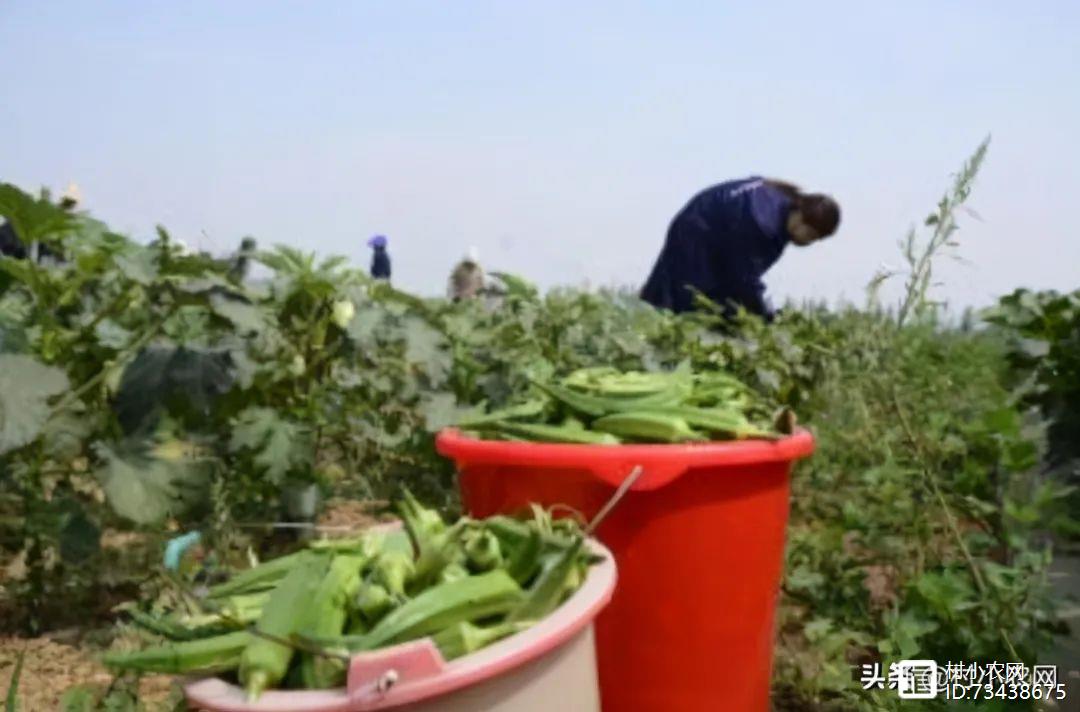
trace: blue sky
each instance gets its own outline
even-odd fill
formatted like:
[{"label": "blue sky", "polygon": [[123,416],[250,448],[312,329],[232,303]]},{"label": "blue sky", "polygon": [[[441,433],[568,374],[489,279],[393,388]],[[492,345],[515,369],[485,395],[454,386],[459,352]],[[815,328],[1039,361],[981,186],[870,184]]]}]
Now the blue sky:
[{"label": "blue sky", "polygon": [[942,295],[957,305],[981,304],[1018,286],[1066,289],[1080,287],[1080,239],[1073,214],[1080,197],[1080,3],[1070,2],[635,2],[268,2],[84,2],[0,1],[0,178],[28,187],[79,184],[88,208],[117,228],[144,239],[160,221],[191,245],[225,253],[245,234],[367,262],[366,237],[388,234],[397,284],[425,293],[441,292],[454,261],[474,244],[487,267],[518,272],[542,284],[639,284],[648,273],[672,216],[692,193],[713,182],[753,174],[773,175],[836,195],[845,210],[841,232],[826,244],[789,252],[766,278],[773,298],[862,299],[863,287],[881,262],[899,263],[896,241],[927,214],[959,165],[988,133],[994,141],[971,203],[982,219],[966,218],[959,236],[968,265],[944,266]]}]

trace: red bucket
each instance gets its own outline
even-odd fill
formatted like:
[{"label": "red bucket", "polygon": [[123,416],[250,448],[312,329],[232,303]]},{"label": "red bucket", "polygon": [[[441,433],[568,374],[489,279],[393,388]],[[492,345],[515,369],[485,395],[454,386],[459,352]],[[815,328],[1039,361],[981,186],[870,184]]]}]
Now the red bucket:
[{"label": "red bucket", "polygon": [[452,429],[438,434],[437,451],[456,461],[464,507],[476,518],[515,511],[533,502],[548,506],[564,503],[591,519],[636,466],[644,471],[595,534],[614,553],[621,578],[610,606],[596,619],[597,647],[602,704],[605,712],[698,712],[720,710],[761,712],[768,710],[776,606],[781,578],[789,500],[789,474],[793,462],[812,453],[815,441],[804,429],[777,442],[747,441],[686,445],[565,445],[475,440]]}]

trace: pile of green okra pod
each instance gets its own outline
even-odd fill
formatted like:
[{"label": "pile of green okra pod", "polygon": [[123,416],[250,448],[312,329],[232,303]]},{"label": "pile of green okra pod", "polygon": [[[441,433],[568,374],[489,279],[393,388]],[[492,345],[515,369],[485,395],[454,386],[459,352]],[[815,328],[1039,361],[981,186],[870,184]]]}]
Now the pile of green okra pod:
[{"label": "pile of green okra pod", "polygon": [[604,445],[627,443],[683,443],[752,438],[774,439],[780,436],[779,430],[758,426],[750,416],[761,413],[762,405],[749,388],[733,377],[722,372],[693,373],[686,365],[669,372],[623,372],[607,367],[581,369],[557,381],[533,381],[534,397],[487,414],[462,420],[456,425],[467,434],[485,439]]},{"label": "pile of green okra pod", "polygon": [[111,669],[174,674],[220,674],[234,678],[254,701],[267,689],[325,689],[344,685],[349,655],[430,636],[447,661],[525,629],[548,615],[580,586],[596,557],[585,548],[582,529],[573,519],[554,519],[537,507],[530,521],[500,515],[477,521],[466,517],[451,525],[407,493],[397,505],[404,529],[368,532],[358,538],[313,542],[304,550],[262,563],[210,588],[199,601],[199,611],[154,614],[134,608],[130,612],[135,623],[172,641],[135,652],[112,652],[104,660]]}]

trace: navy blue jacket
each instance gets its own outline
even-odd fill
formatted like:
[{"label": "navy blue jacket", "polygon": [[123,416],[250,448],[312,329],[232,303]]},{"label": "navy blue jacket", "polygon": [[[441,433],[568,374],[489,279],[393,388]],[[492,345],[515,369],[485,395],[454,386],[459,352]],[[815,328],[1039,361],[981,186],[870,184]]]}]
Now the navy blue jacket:
[{"label": "navy blue jacket", "polygon": [[27,255],[25,247],[19,238],[10,222],[4,222],[0,227],[0,254],[18,259],[25,259]]},{"label": "navy blue jacket", "polygon": [[699,193],[676,215],[669,228],[663,249],[641,293],[641,298],[657,307],[683,312],[693,309],[693,288],[733,312],[733,307],[741,306],[751,312],[771,319],[773,312],[766,299],[762,276],[778,260],[789,240],[786,224],[792,201],[784,192],[766,183],[760,176],[718,184]]},{"label": "navy blue jacket", "polygon": [[[4,222],[0,227],[0,255],[11,257],[15,259],[27,259],[29,251],[19,238],[11,222]],[[38,256],[39,262],[42,257],[57,257],[58,253],[44,243],[38,243]]]},{"label": "navy blue jacket", "polygon": [[371,268],[371,276],[377,279],[384,279],[389,280],[391,276],[391,269],[390,260],[385,248],[375,247]]}]

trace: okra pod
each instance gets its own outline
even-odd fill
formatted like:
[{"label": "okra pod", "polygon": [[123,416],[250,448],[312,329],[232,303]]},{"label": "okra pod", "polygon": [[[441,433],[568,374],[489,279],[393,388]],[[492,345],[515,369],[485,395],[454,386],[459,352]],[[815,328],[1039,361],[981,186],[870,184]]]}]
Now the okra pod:
[{"label": "okra pod", "polygon": [[543,414],[545,407],[545,401],[538,399],[533,399],[521,404],[495,410],[483,415],[465,419],[457,423],[458,427],[471,429],[485,426],[502,421],[535,418]]},{"label": "okra pod", "polygon": [[696,408],[686,406],[682,407],[656,410],[656,415],[680,418],[693,427],[714,434],[724,435],[738,439],[771,437],[775,435],[753,425],[741,412],[716,408]]},{"label": "okra pod", "polygon": [[406,599],[406,585],[415,576],[416,568],[412,554],[399,551],[389,551],[380,555],[376,560],[374,567],[374,574],[376,579],[392,597],[402,600]]},{"label": "okra pod", "polygon": [[576,386],[568,379],[564,381],[564,385],[575,387],[602,397],[625,398],[636,398],[658,395],[669,391],[680,375],[669,373],[648,373],[636,372],[620,373],[616,372],[600,375],[589,381]]},{"label": "okra pod", "polygon": [[270,596],[270,592],[259,592],[261,593],[234,595],[221,602],[220,609],[221,614],[242,623],[250,623],[256,621]]},{"label": "okra pod", "polygon": [[[311,600],[303,603],[303,620],[297,627],[302,634],[315,637],[341,635],[346,623],[349,604],[356,595],[361,585],[360,573],[366,559],[363,555],[346,555],[335,556]],[[337,659],[301,651],[300,656],[301,678],[306,689],[321,689],[333,687],[341,683],[345,676],[345,665]]]},{"label": "okra pod", "polygon": [[572,546],[556,556],[546,568],[542,569],[540,576],[527,593],[521,604],[508,614],[506,621],[512,623],[527,621],[536,622],[541,620],[561,604],[567,588],[568,579],[576,568],[583,547],[584,537],[578,537]]},{"label": "okra pod", "polygon": [[537,527],[519,519],[504,515],[494,515],[484,520],[484,526],[495,534],[507,548],[513,549],[525,543],[534,533],[539,534],[545,549],[551,549],[564,550],[573,544],[573,540],[557,533],[549,533],[541,532]]},{"label": "okra pod", "polygon": [[470,523],[464,519],[449,528],[436,511],[422,507],[409,491],[405,489],[403,498],[398,505],[398,510],[413,543],[416,553],[414,570],[407,583],[411,590],[420,590],[437,578],[442,570],[462,556],[458,543],[458,538],[464,527]]},{"label": "okra pod", "polygon": [[566,376],[562,381],[564,385],[575,387],[586,388],[590,387],[602,378],[621,375],[619,370],[609,366],[600,366],[598,367],[588,367],[575,370]]},{"label": "okra pod", "polygon": [[534,576],[540,564],[540,555],[543,548],[543,542],[540,532],[533,528],[529,528],[529,533],[526,539],[516,548],[507,565],[507,571],[514,580],[523,585]]},{"label": "okra pod", "polygon": [[163,617],[144,612],[137,609],[127,611],[133,622],[141,628],[174,641],[190,641],[202,639],[227,632],[236,627],[224,624],[218,616],[205,616],[208,620],[191,623],[184,622],[168,617]]},{"label": "okra pod", "polygon": [[689,393],[690,387],[688,382],[675,381],[664,391],[646,396],[629,398],[605,397],[581,393],[572,389],[553,384],[534,381],[538,388],[573,410],[594,418],[598,418],[610,414],[679,404]]},{"label": "okra pod", "polygon": [[616,414],[597,419],[593,424],[594,429],[612,434],[622,438],[644,441],[656,441],[672,443],[708,440],[701,433],[691,428],[685,419],[679,417],[661,414],[649,411]]},{"label": "okra pod", "polygon": [[438,579],[439,583],[448,583],[466,578],[470,575],[468,570],[461,563],[454,563],[447,566],[441,571]]},{"label": "okra pod", "polygon": [[503,623],[485,627],[481,627],[467,621],[452,625],[432,635],[431,639],[439,650],[444,660],[449,661],[473,652],[526,628],[528,626],[508,623]]},{"label": "okra pod", "polygon": [[354,600],[354,620],[348,633],[355,634],[365,632],[396,606],[394,599],[384,586],[369,582],[362,584],[359,592]]},{"label": "okra pod", "polygon": [[208,595],[212,600],[240,594],[256,593],[272,589],[293,569],[307,552],[300,551],[264,562],[254,567],[238,573],[225,582],[210,588]]},{"label": "okra pod", "polygon": [[577,428],[535,424],[502,422],[491,426],[500,433],[507,433],[534,441],[557,443],[589,444],[596,445],[619,445],[619,439],[611,435]]},{"label": "okra pod", "polygon": [[[305,620],[300,613],[313,598],[328,567],[328,556],[317,552],[306,553],[272,593],[256,626],[257,631],[276,638],[287,640],[296,633]],[[293,658],[294,650],[289,645],[261,636],[256,635],[242,653],[239,668],[239,679],[244,686],[250,700],[255,700],[267,689],[274,687],[283,679]]]},{"label": "okra pod", "polygon": [[344,638],[339,642],[351,651],[370,650],[394,643],[399,643],[429,635],[458,622],[481,620],[488,617],[505,614],[520,604],[524,595],[522,589],[505,571],[496,570],[489,573],[473,576],[432,587],[391,612],[369,632],[361,636]]},{"label": "okra pod", "polygon": [[219,673],[233,670],[239,665],[242,653],[253,640],[253,636],[245,631],[238,631],[210,638],[173,643],[128,653],[107,653],[102,660],[106,666],[113,669],[178,675]]},{"label": "okra pod", "polygon": [[480,572],[490,571],[503,565],[503,556],[498,538],[488,530],[483,528],[479,528],[467,533],[464,542],[464,551],[468,565],[473,571]]}]

